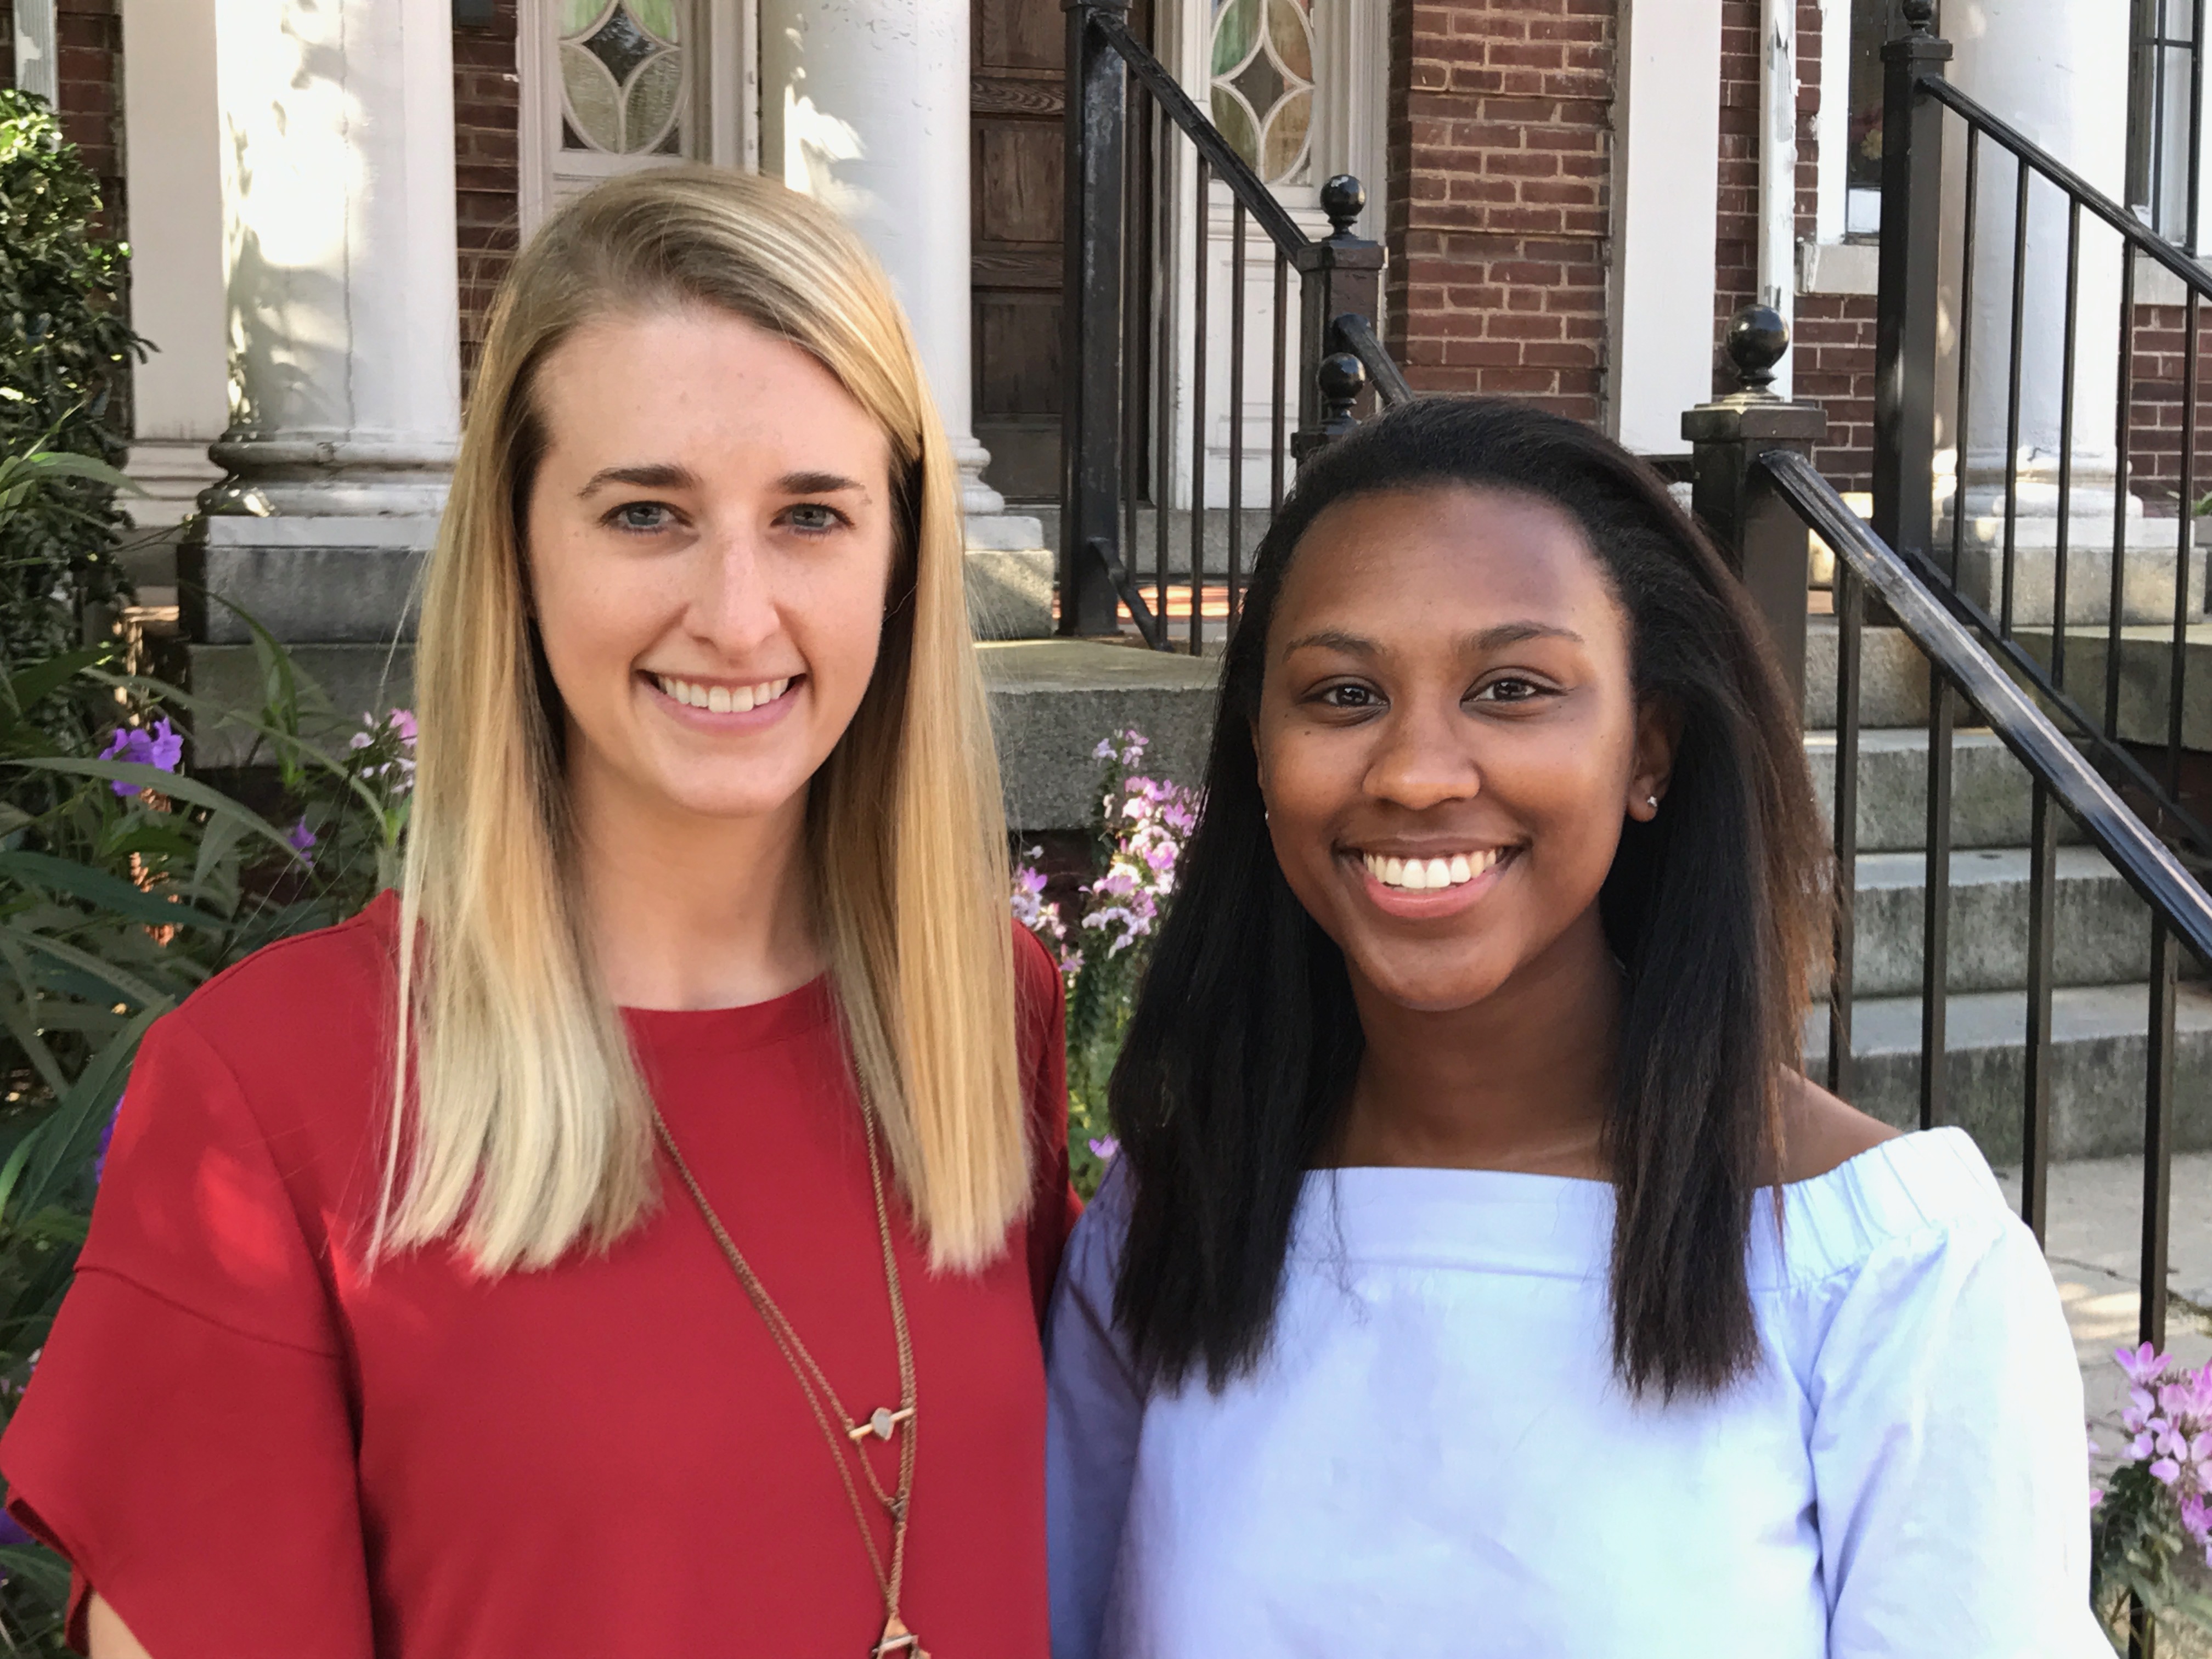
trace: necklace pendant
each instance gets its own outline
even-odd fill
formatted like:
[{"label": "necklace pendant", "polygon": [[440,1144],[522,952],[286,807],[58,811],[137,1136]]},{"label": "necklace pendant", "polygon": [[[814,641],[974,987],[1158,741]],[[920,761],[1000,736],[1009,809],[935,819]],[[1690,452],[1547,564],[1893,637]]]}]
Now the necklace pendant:
[{"label": "necklace pendant", "polygon": [[871,1659],[928,1659],[928,1655],[921,1646],[917,1637],[909,1632],[895,1612],[889,1617],[878,1642],[871,1651]]},{"label": "necklace pendant", "polygon": [[872,1434],[880,1441],[888,1442],[899,1426],[913,1419],[915,1413],[912,1407],[905,1407],[895,1412],[889,1408],[878,1407],[868,1419],[848,1431],[849,1438],[857,1443]]}]

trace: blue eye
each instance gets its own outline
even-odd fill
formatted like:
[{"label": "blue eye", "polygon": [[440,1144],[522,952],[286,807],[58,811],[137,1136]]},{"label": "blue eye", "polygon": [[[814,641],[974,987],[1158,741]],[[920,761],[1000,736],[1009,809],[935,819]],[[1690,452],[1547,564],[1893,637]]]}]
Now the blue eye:
[{"label": "blue eye", "polygon": [[651,533],[667,528],[672,518],[672,510],[663,503],[647,501],[634,501],[622,504],[610,514],[610,520],[623,531],[638,533]]},{"label": "blue eye", "polygon": [[823,533],[850,521],[836,509],[821,503],[801,503],[787,509],[784,518],[795,528],[806,533]]}]

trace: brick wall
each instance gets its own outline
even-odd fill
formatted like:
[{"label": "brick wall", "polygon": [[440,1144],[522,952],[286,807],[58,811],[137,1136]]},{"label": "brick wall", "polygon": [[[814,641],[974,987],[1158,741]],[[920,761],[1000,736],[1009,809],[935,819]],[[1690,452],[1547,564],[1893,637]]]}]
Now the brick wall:
[{"label": "brick wall", "polygon": [[[58,107],[64,137],[77,147],[100,179],[106,229],[118,236],[125,234],[121,106],[121,24],[118,0],[59,0],[57,21],[60,60],[60,87]],[[0,82],[15,85],[14,5],[0,0]]]},{"label": "brick wall", "polygon": [[[1756,297],[1759,140],[1760,0],[1723,0],[1720,167],[1715,305],[1716,392],[1735,390],[1717,348],[1732,316]],[[1866,489],[1870,484],[1875,304],[1872,296],[1798,294],[1795,297],[1791,366],[1794,395],[1822,404],[1829,417],[1828,441],[1815,453],[1818,465],[1839,489]],[[1796,15],[1798,59],[1796,220],[1801,240],[1817,234],[1817,121],[1821,96],[1821,8],[1811,0],[1801,0]]]},{"label": "brick wall", "polygon": [[498,0],[495,21],[487,27],[455,27],[453,35],[455,116],[456,199],[462,373],[465,392],[479,356],[491,301],[516,249],[518,231],[516,0]]},{"label": "brick wall", "polygon": [[1389,345],[1418,389],[1513,394],[1583,420],[1598,417],[1602,391],[1615,0],[1392,0]]}]

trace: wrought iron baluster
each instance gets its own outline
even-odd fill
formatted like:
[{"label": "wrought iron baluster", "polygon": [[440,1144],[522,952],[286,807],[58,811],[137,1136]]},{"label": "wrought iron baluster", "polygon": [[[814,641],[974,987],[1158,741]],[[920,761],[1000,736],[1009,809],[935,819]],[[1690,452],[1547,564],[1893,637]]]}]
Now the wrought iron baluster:
[{"label": "wrought iron baluster", "polygon": [[1924,1129],[1941,1126],[1948,1117],[1948,949],[1952,831],[1951,817],[1956,692],[1941,665],[1932,662],[1927,781],[1923,975],[1922,1061],[1920,1084],[1920,1127]]},{"label": "wrought iron baluster", "polygon": [[1245,265],[1246,212],[1241,202],[1235,204],[1231,244],[1232,269],[1229,418],[1230,423],[1225,632],[1233,631],[1237,613],[1242,575],[1245,322],[1247,292]]},{"label": "wrought iron baluster", "polygon": [[2115,416],[2115,483],[2113,536],[2106,651],[2105,700],[2102,731],[2109,737],[2118,737],[2127,539],[2132,385],[2135,365],[2135,251],[2123,240],[2118,333],[2120,345]]},{"label": "wrought iron baluster", "polygon": [[1981,146],[1980,130],[1968,124],[1965,177],[1965,201],[1958,328],[1958,356],[1952,509],[1951,578],[1955,586],[1961,571],[1966,520],[1966,459],[1969,453],[1973,306]]},{"label": "wrought iron baluster", "polygon": [[2068,611],[2068,581],[2072,490],[2072,465],[2081,220],[2079,201],[2069,197],[2064,324],[2063,337],[2057,515],[2053,565],[2052,633],[2051,671],[2053,682],[2063,689]]},{"label": "wrought iron baluster", "polygon": [[2148,1008],[2138,1339],[2162,1350],[2166,1340],[2167,1307],[2168,1231],[2172,1180],[2171,1130],[2176,1066],[2178,945],[2162,917],[2154,915]]},{"label": "wrought iron baluster", "polygon": [[2024,158],[2018,160],[2012,270],[2004,520],[2000,630],[2002,637],[2011,638],[2015,617],[2016,545],[2024,343],[2024,325],[2027,245],[2027,222],[2032,173]]},{"label": "wrought iron baluster", "polygon": [[2021,1214],[2040,1243],[2045,1236],[2048,1203],[2051,1083],[2057,814],[2050,791],[2039,777],[2033,780],[2031,832],[2024,1111],[2023,1119]]},{"label": "wrought iron baluster", "polygon": [[1167,649],[1169,639],[1169,562],[1170,507],[1172,498],[1172,383],[1174,376],[1175,337],[1171,286],[1174,240],[1171,138],[1175,129],[1154,98],[1158,141],[1153,158],[1154,192],[1158,210],[1153,276],[1153,301],[1156,316],[1155,422],[1153,432],[1155,542],[1153,611],[1159,623],[1155,648]]},{"label": "wrought iron baluster", "polygon": [[2182,442],[2179,476],[2179,504],[2172,638],[2169,669],[2166,782],[2168,793],[2178,805],[2181,799],[2185,724],[2185,703],[2192,577],[2196,496],[2196,465],[2198,430],[2199,354],[2202,348],[2198,290],[2190,288],[2185,307]]},{"label": "wrought iron baluster", "polygon": [[1858,769],[1864,590],[1855,571],[1839,552],[1835,558],[1832,593],[1838,622],[1836,732],[1837,744],[1833,797],[1833,834],[1835,883],[1834,947],[1831,981],[1826,1087],[1837,1096],[1849,1100],[1855,1086],[1852,1029],[1855,987],[1856,878],[1857,856]]},{"label": "wrought iron baluster", "polygon": [[1280,513],[1285,489],[1285,459],[1289,441],[1287,418],[1287,377],[1289,314],[1288,288],[1289,261],[1279,249],[1274,261],[1273,329],[1272,375],[1271,483],[1270,506],[1271,520]]},{"label": "wrought iron baluster", "polygon": [[1202,653],[1206,429],[1207,332],[1211,169],[1202,153],[1197,161],[1194,244],[1194,266],[1193,289],[1192,447],[1188,649],[1193,657]]}]

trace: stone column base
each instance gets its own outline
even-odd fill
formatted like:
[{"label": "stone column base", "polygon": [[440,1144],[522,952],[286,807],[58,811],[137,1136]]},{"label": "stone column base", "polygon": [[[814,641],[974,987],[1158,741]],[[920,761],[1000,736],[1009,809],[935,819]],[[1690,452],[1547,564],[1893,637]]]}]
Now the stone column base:
[{"label": "stone column base", "polygon": [[1057,556],[1043,544],[1042,527],[1037,520],[1016,514],[973,515],[967,520],[966,587],[971,626],[979,639],[1000,641],[1048,638],[1054,632],[1053,604]]},{"label": "stone column base", "polygon": [[414,635],[416,587],[423,561],[435,539],[439,520],[432,515],[250,515],[219,513],[205,514],[189,528],[179,555],[181,618],[187,638],[207,644],[244,644],[254,638],[241,611],[282,641],[379,643]]}]

